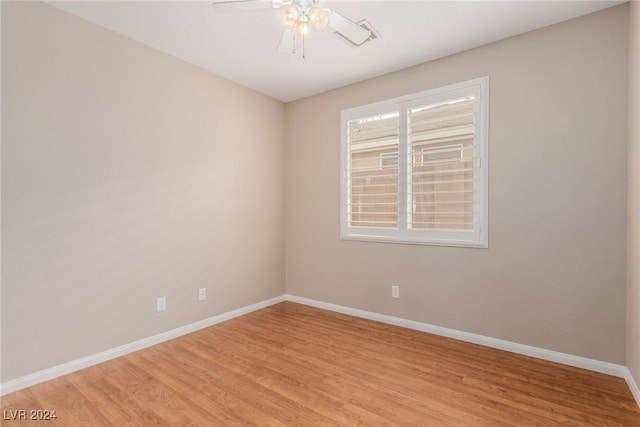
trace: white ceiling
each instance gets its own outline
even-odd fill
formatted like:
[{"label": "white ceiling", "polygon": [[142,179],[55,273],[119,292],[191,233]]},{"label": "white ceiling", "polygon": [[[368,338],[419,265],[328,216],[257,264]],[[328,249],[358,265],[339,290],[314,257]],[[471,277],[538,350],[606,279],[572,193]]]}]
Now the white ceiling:
[{"label": "white ceiling", "polygon": [[625,1],[585,1],[575,0],[553,1],[339,1],[320,0],[320,4],[336,11],[354,21],[367,19],[383,37],[355,49],[331,33],[330,29],[313,33],[313,38],[305,44],[306,60],[299,55],[276,53],[283,29],[276,10],[270,9],[220,15],[213,9],[211,1],[49,1],[52,5],[198,66],[264,94],[285,102],[301,98],[411,66],[616,5]]}]

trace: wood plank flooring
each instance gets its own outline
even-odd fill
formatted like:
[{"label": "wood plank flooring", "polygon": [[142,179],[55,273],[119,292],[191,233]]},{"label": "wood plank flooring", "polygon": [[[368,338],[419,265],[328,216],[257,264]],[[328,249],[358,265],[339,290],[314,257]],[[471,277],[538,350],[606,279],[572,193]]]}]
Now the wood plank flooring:
[{"label": "wood plank flooring", "polygon": [[609,376],[419,332],[285,302],[150,348],[4,396],[1,403],[3,418],[10,418],[11,411],[36,409],[55,410],[57,418],[54,422],[1,420],[3,425],[116,426],[186,425],[211,426],[451,426],[513,425],[518,426],[640,426],[640,412],[624,380]]}]

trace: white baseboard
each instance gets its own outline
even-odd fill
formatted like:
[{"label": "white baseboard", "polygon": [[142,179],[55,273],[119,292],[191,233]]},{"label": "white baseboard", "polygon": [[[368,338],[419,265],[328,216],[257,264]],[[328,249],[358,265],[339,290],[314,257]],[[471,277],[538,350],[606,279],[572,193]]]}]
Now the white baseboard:
[{"label": "white baseboard", "polygon": [[[475,334],[442,327],[372,312],[342,306],[292,295],[284,295],[287,301],[298,303],[358,317],[429,333],[494,348],[558,363],[602,373],[623,378],[631,377],[628,369],[624,366],[540,348]],[[638,395],[634,395],[639,403]]]},{"label": "white baseboard", "polygon": [[624,368],[626,369],[625,379],[638,406],[640,406],[640,389],[633,376],[628,368]]},{"label": "white baseboard", "polygon": [[0,396],[64,375],[143,349],[196,331],[266,307],[286,300],[283,295],[243,307],[168,331],[92,355],[17,378],[0,384]]}]

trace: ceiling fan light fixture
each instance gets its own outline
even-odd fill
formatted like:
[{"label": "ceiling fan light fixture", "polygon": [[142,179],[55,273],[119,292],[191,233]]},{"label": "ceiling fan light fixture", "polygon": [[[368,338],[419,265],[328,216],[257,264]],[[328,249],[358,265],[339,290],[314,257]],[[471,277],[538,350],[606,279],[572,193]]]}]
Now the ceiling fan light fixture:
[{"label": "ceiling fan light fixture", "polygon": [[329,9],[317,7],[318,6],[314,6],[310,8],[308,15],[310,20],[313,24],[316,30],[320,31],[327,27],[330,19],[331,12]]},{"label": "ceiling fan light fixture", "polygon": [[301,15],[300,9],[295,5],[293,4],[280,9],[280,15],[283,25],[288,29],[293,29],[296,27]]}]

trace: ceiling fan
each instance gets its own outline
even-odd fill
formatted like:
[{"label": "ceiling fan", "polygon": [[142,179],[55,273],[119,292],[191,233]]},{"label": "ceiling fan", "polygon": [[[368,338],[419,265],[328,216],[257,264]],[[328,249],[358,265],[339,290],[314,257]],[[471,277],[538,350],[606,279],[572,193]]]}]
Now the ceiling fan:
[{"label": "ceiling fan", "polygon": [[311,26],[320,31],[327,27],[331,28],[341,37],[355,46],[360,46],[370,39],[378,38],[379,34],[365,21],[358,23],[352,21],[331,9],[320,7],[317,0],[238,0],[234,1],[216,1],[212,3],[215,10],[222,13],[231,12],[241,12],[269,8],[278,9],[282,23],[285,29],[277,50],[281,53],[295,53],[295,40],[302,40],[304,50],[304,41],[309,40],[311,36]]}]

